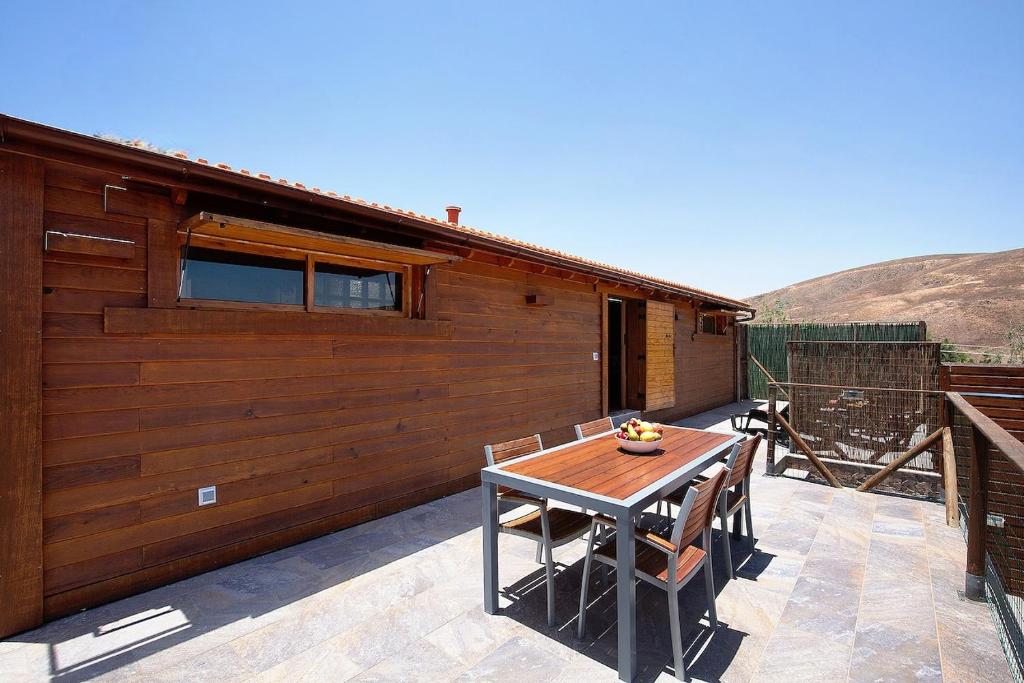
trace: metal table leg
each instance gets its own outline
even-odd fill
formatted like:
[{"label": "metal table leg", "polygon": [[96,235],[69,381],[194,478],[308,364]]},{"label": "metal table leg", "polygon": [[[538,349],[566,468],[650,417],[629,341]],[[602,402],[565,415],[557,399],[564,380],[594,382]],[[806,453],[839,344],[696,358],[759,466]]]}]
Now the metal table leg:
[{"label": "metal table leg", "polygon": [[633,682],[637,672],[636,635],[636,614],[634,521],[631,512],[624,510],[616,516],[617,617],[618,653],[618,674],[621,681]]},{"label": "metal table leg", "polygon": [[485,613],[496,614],[499,608],[498,585],[498,517],[497,488],[494,483],[482,482],[483,544],[484,603]]}]

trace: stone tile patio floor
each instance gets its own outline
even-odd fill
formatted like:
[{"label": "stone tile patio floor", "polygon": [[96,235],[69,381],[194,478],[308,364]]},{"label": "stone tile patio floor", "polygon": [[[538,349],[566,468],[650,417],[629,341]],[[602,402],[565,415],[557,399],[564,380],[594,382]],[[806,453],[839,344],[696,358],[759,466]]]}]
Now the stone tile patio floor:
[{"label": "stone tile patio floor", "polygon": [[[580,541],[556,550],[559,628],[546,626],[542,568],[533,561],[534,545],[503,534],[500,539],[503,610],[497,617],[483,614],[479,490],[473,490],[60,620],[0,643],[0,681],[60,680],[247,681],[391,681],[400,680],[615,681],[614,578],[590,607],[586,641],[573,637],[585,545]],[[961,599],[965,548],[960,531],[946,527],[940,504],[834,489],[793,479],[763,477],[763,452],[755,468],[752,498],[757,551],[750,557],[742,544],[734,544],[735,561],[742,563],[736,580],[727,581],[717,565],[719,627],[711,632],[704,616],[703,581],[693,582],[681,600],[685,654],[694,679],[732,681],[997,681],[1010,680],[1006,663],[987,605]],[[671,651],[664,593],[641,583],[638,593],[639,681],[671,680]],[[683,424],[726,431],[733,405],[685,420]]]}]

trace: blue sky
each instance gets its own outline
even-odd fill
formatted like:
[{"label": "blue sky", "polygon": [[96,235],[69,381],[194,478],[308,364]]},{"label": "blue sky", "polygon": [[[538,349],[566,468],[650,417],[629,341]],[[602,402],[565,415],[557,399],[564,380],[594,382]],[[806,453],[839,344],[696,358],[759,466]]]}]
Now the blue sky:
[{"label": "blue sky", "polygon": [[1001,250],[1024,246],[1024,2],[535,3],[290,3],[134,2],[48,3],[7,1],[0,36],[0,111],[79,131],[134,137],[233,165],[439,216],[448,202],[462,205],[464,223],[739,297],[845,268],[919,254]]}]

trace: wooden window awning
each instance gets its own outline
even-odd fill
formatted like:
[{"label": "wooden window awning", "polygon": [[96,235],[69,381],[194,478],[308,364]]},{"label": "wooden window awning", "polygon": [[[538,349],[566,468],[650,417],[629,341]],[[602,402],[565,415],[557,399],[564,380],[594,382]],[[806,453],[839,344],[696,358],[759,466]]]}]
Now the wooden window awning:
[{"label": "wooden window awning", "polygon": [[378,242],[285,226],[259,221],[203,212],[181,222],[178,231],[242,244],[273,246],[278,249],[291,249],[304,252],[353,257],[389,263],[409,265],[427,265],[452,262],[460,260],[458,256],[409,247]]}]

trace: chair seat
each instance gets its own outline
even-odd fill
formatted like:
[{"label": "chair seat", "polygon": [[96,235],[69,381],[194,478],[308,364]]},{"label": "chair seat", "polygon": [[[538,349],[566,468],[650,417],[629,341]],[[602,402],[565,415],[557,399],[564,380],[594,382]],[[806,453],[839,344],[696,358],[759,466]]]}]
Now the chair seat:
[{"label": "chair seat", "polygon": [[524,501],[528,501],[539,506],[543,504],[542,498],[505,486],[498,486],[498,495],[499,499],[505,498],[512,499],[516,499]]},{"label": "chair seat", "polygon": [[[731,490],[725,490],[727,511],[731,514],[746,501],[746,496]],[[690,485],[684,485],[683,487],[671,493],[664,496],[663,500],[680,507]],[[700,476],[697,480],[703,480]]]},{"label": "chair seat", "polygon": [[[636,541],[636,571],[645,574],[663,582],[667,582],[671,557],[666,553],[656,549],[645,542]],[[697,568],[706,555],[705,551],[694,546],[688,546],[680,551],[676,566],[676,582],[681,582]],[[614,540],[597,547],[594,557],[608,564],[615,564],[616,556],[616,544]]]},{"label": "chair seat", "polygon": [[[561,541],[581,536],[589,530],[592,518],[589,514],[577,511],[560,508],[548,508],[551,539],[553,543],[557,544]],[[539,540],[543,538],[541,515],[540,510],[534,510],[515,519],[505,522],[500,525],[501,530],[513,534],[535,538]]]}]

